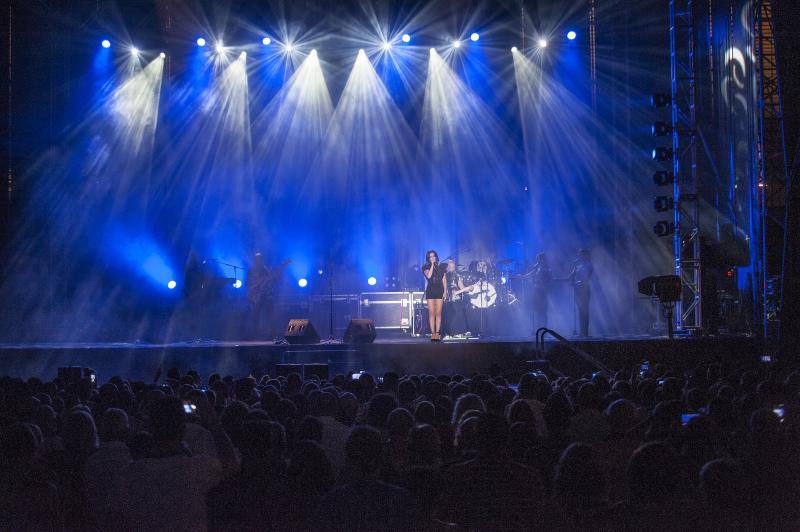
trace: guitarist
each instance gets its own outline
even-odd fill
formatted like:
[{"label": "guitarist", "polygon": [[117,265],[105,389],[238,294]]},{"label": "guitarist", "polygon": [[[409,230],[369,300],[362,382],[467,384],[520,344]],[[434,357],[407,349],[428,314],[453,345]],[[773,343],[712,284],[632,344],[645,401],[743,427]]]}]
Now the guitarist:
[{"label": "guitarist", "polygon": [[459,334],[463,334],[468,330],[467,323],[466,303],[467,299],[465,294],[469,289],[463,284],[463,280],[457,270],[457,266],[454,260],[450,259],[447,263],[445,278],[447,286],[448,301],[445,305],[444,314],[444,331],[446,335],[451,336]]},{"label": "guitarist", "polygon": [[265,265],[262,253],[255,253],[252,265],[248,270],[246,280],[246,288],[252,321],[252,336],[260,339],[262,331],[266,330],[269,338],[276,338],[273,321],[273,304],[274,288],[287,266],[292,262],[290,258],[276,268],[270,268]]}]

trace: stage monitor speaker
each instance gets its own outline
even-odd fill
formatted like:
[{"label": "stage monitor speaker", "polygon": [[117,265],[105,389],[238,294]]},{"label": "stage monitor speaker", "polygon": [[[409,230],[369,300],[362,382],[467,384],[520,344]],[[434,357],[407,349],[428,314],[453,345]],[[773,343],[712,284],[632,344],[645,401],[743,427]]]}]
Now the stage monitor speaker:
[{"label": "stage monitor speaker", "polygon": [[663,276],[652,276],[641,279],[638,284],[638,289],[641,294],[648,296],[655,296],[663,303],[667,303],[680,301],[681,297],[681,281],[679,277],[672,275],[665,275]]},{"label": "stage monitor speaker", "polygon": [[299,344],[314,344],[319,343],[320,338],[309,319],[290,319],[285,332],[284,335],[285,340],[290,344],[294,345]]},{"label": "stage monitor speaker", "polygon": [[376,331],[372,319],[351,319],[349,323],[343,338],[343,342],[348,344],[371,343],[376,339]]},{"label": "stage monitor speaker", "polygon": [[329,381],[329,364],[307,364],[303,365],[303,371],[304,379],[308,379],[313,376],[317,376],[321,381]]},{"label": "stage monitor speaker", "polygon": [[299,364],[276,364],[275,369],[276,377],[286,377],[292,373],[298,373],[302,378],[303,374],[303,365]]}]

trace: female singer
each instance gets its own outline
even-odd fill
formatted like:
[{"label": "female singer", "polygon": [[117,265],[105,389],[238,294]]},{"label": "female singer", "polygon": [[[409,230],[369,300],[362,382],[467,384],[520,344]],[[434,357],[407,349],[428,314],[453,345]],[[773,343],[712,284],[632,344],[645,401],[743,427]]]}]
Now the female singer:
[{"label": "female singer", "polygon": [[443,301],[446,297],[447,289],[444,279],[447,268],[440,266],[438,254],[433,250],[429,250],[426,255],[426,263],[422,269],[424,275],[427,281],[425,296],[429,312],[429,322],[431,333],[431,341],[441,341],[440,331],[442,320],[442,315]]}]

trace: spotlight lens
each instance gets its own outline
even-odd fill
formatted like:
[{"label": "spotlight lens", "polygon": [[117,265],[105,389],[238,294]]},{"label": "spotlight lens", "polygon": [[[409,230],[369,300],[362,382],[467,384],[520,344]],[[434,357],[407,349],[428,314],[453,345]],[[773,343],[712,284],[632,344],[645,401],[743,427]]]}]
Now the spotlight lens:
[{"label": "spotlight lens", "polygon": [[204,47],[206,44],[206,40],[202,37],[201,37],[196,40],[196,44],[200,47]]},{"label": "spotlight lens", "polygon": [[374,286],[377,284],[377,280],[374,276],[370,276],[367,281],[369,286]]},{"label": "spotlight lens", "polygon": [[101,46],[104,48],[110,48],[111,44],[110,40],[106,39],[105,39],[101,41]]},{"label": "spotlight lens", "polygon": [[471,41],[476,42],[478,41],[480,37],[478,33],[477,32],[473,32],[470,36]]},{"label": "spotlight lens", "polygon": [[177,284],[175,280],[170,280],[167,284],[168,289],[172,290],[172,289],[176,288]]},{"label": "spotlight lens", "polygon": [[383,43],[382,47],[384,51],[390,51],[392,47],[392,45],[389,41]]},{"label": "spotlight lens", "polygon": [[241,288],[242,284],[242,282],[240,279],[236,279],[234,283],[233,282],[233,287],[237,289]]},{"label": "spotlight lens", "polygon": [[516,53],[518,50],[519,49],[515,46],[514,45],[511,49],[511,50],[512,53]]},{"label": "spotlight lens", "polygon": [[291,53],[293,52],[294,48],[294,47],[291,43],[287,43],[285,46],[285,48],[286,52]]},{"label": "spotlight lens", "polygon": [[298,280],[298,286],[302,288],[304,288],[306,287],[308,283],[307,279],[303,278],[302,278]]},{"label": "spotlight lens", "polygon": [[458,40],[454,40],[452,46],[457,49],[460,48],[461,44],[462,43]]},{"label": "spotlight lens", "polygon": [[138,48],[136,47],[131,47],[130,51],[132,55],[137,55],[140,53]]},{"label": "spotlight lens", "polygon": [[265,46],[267,46],[271,44],[271,39],[268,37],[264,37],[261,42]]},{"label": "spotlight lens", "polygon": [[215,48],[217,53],[221,54],[224,53],[224,46],[222,42],[218,42]]},{"label": "spotlight lens", "polygon": [[403,34],[401,39],[403,43],[408,43],[411,41],[411,37],[410,35],[406,33],[407,34]]},{"label": "spotlight lens", "polygon": [[577,35],[575,31],[570,30],[567,34],[568,41],[569,40],[573,40],[575,39]]},{"label": "spotlight lens", "polygon": [[432,54],[436,53],[436,52],[435,48],[431,47],[429,50],[430,54]]},{"label": "spotlight lens", "polygon": [[162,51],[159,55],[162,59],[166,57],[166,54],[163,52]]},{"label": "spotlight lens", "polygon": [[543,39],[539,39],[538,41],[538,45],[540,48],[544,48],[547,47],[547,40]]}]

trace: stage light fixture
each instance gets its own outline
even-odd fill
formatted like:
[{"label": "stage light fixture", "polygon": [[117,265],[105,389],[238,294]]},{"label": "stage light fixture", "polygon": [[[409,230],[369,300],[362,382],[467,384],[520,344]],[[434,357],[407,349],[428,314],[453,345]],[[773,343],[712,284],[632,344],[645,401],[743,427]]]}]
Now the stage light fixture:
[{"label": "stage light fixture", "polygon": [[568,40],[573,40],[577,37],[577,33],[575,31],[571,30],[567,32],[567,36],[566,34]]},{"label": "stage light fixture", "polygon": [[322,269],[318,269],[317,272],[319,276],[323,275],[324,271]]},{"label": "stage light fixture", "polygon": [[218,54],[222,54],[225,52],[225,48],[223,43],[224,42],[220,41],[216,43],[215,49]]},{"label": "stage light fixture", "polygon": [[543,39],[539,39],[537,42],[539,48],[546,48],[548,44],[547,40],[542,38]]},{"label": "stage light fixture", "polygon": [[131,55],[138,56],[140,53],[139,49],[137,47],[133,46],[130,49],[130,51]]},{"label": "stage light fixture", "polygon": [[474,42],[476,42],[480,39],[480,35],[476,32],[473,32],[470,36],[470,40]]},{"label": "stage light fixture", "polygon": [[651,131],[653,136],[660,137],[668,135],[672,132],[672,126],[663,121],[658,121],[653,123],[651,127]]},{"label": "stage light fixture", "polygon": [[164,59],[166,56],[167,55],[163,52],[162,51],[159,55],[160,58]]},{"label": "stage light fixture", "polygon": [[369,286],[374,286],[377,284],[377,280],[376,277],[372,276],[368,278],[367,282]]},{"label": "stage light fixture", "polygon": [[429,50],[430,54],[432,55],[436,53],[436,52],[435,48],[431,47]]},{"label": "stage light fixture", "polygon": [[207,43],[205,39],[203,37],[199,37],[196,41],[197,46],[201,47],[205,47]]},{"label": "stage light fixture", "polygon": [[651,96],[650,101],[652,106],[656,108],[661,108],[665,107],[670,104],[671,98],[669,95],[661,93],[656,93]]},{"label": "stage light fixture", "polygon": [[518,48],[515,46],[514,45],[511,49],[511,52],[514,53],[518,52]]},{"label": "stage light fixture", "polygon": [[673,149],[670,147],[657,147],[652,150],[652,155],[651,153],[653,159],[659,161],[666,161],[672,158],[673,154]]},{"label": "stage light fixture", "polygon": [[267,46],[269,46],[271,43],[271,39],[268,37],[263,37],[261,43],[262,41],[262,45]]},{"label": "stage light fixture", "polygon": [[302,278],[298,280],[298,285],[299,287],[304,288],[308,285],[308,282],[306,278]]},{"label": "stage light fixture", "polygon": [[233,284],[233,287],[237,289],[241,288],[242,286],[242,282],[240,279],[236,279]]},{"label": "stage light fixture", "polygon": [[172,290],[176,288],[177,284],[175,280],[170,280],[167,284],[168,289]]},{"label": "stage light fixture", "polygon": [[457,49],[461,47],[461,41],[459,40],[454,40],[452,44],[453,48]]},{"label": "stage light fixture", "polygon": [[110,48],[111,44],[110,40],[106,39],[103,39],[101,42],[101,46],[106,49]]},{"label": "stage light fixture", "polygon": [[401,39],[403,43],[408,43],[411,41],[411,37],[408,33],[402,35]]},{"label": "stage light fixture", "polygon": [[673,222],[665,221],[662,220],[657,222],[653,227],[653,230],[656,235],[661,237],[668,236],[674,233],[675,229],[675,226]]},{"label": "stage light fixture", "polygon": [[294,50],[294,45],[291,43],[286,43],[284,46],[285,51],[288,53],[292,53]]},{"label": "stage light fixture", "polygon": [[387,52],[391,51],[392,45],[390,42],[386,41],[382,43],[382,49]]},{"label": "stage light fixture", "polygon": [[674,201],[673,197],[661,195],[663,196],[657,196],[654,200],[654,207],[657,212],[664,212],[672,210],[674,207]]},{"label": "stage light fixture", "polygon": [[653,175],[653,181],[655,185],[660,186],[668,186],[673,184],[675,180],[674,176],[671,172],[664,170],[658,170]]}]

